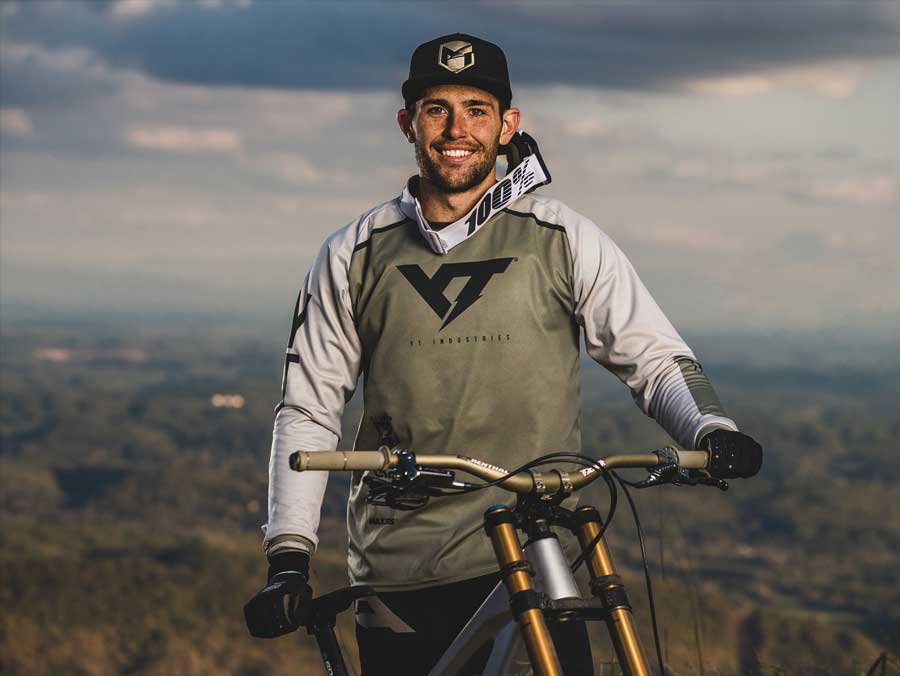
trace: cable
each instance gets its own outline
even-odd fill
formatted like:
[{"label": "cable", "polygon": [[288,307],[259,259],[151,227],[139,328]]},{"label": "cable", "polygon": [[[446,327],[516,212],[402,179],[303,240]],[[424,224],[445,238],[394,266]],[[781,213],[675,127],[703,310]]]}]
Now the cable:
[{"label": "cable", "polygon": [[570,566],[572,573],[576,572],[586,559],[587,553],[593,550],[605,533],[614,516],[617,503],[617,489],[608,469],[597,460],[579,453],[563,452],[556,452],[539,457],[511,471],[499,478],[491,481],[459,488],[443,489],[443,493],[432,497],[466,494],[501,484],[510,477],[536,467],[561,462],[567,462],[585,467],[591,467],[597,470],[596,476],[588,480],[582,487],[582,489],[600,477],[606,481],[610,494],[610,504],[605,518],[598,533],[590,543],[581,552]]},{"label": "cable", "polygon": [[632,488],[640,489],[644,487],[638,485],[638,482],[628,481],[630,480],[623,479],[620,475],[616,474],[616,480],[620,483]]},{"label": "cable", "polygon": [[604,468],[603,473],[604,478],[607,483],[610,493],[610,505],[605,519],[596,535],[587,546],[583,547],[581,552],[570,566],[571,571],[575,573],[584,562],[589,552],[592,552],[605,534],[614,516],[617,504],[617,490],[615,484],[609,475],[609,471]]},{"label": "cable", "polygon": [[611,479],[609,469],[601,464],[596,460],[580,453],[549,453],[526,464],[501,478],[472,489],[477,490],[501,483],[508,477],[521,472],[532,467],[538,467],[560,461],[560,460],[584,467],[592,467],[597,470],[597,476],[586,483],[582,488],[588,486],[601,476],[609,489],[609,507],[600,529],[594,537],[569,566],[570,570],[574,573],[581,567],[587,557],[587,553],[593,551],[611,524],[616,512],[616,506],[618,502],[618,493],[615,482]]},{"label": "cable", "polygon": [[[511,477],[529,470],[534,467],[546,465],[561,461],[576,464],[587,467],[593,467],[598,470],[598,475],[603,473],[607,470],[598,461],[577,453],[565,452],[557,452],[538,457],[494,480],[459,488],[446,489],[448,494],[464,494],[499,485]],[[585,486],[594,481],[600,476],[589,479]]]},{"label": "cable", "polygon": [[660,676],[666,675],[659,638],[654,599],[652,589],[652,585],[647,562],[646,550],[642,530],[636,506],[631,496],[625,481],[618,476],[615,472],[611,472],[622,488],[630,506],[638,535],[647,590],[655,646],[660,672]]},{"label": "cable", "polygon": [[475,486],[458,489],[458,493],[466,493],[502,483],[510,476],[520,473],[534,467],[550,464],[561,461],[568,462],[586,467],[591,467],[597,470],[597,475],[584,484],[582,489],[600,477],[606,481],[610,494],[610,503],[605,520],[602,524],[598,533],[569,566],[572,572],[576,572],[586,559],[587,553],[592,551],[602,538],[610,524],[615,513],[617,502],[617,489],[608,469],[598,461],[582,454],[566,452],[558,452],[542,456],[518,468],[498,479]]},{"label": "cable", "polygon": [[602,477],[607,484],[610,494],[610,503],[606,517],[597,535],[577,557],[570,567],[574,574],[584,562],[588,552],[593,550],[605,533],[614,516],[617,503],[617,491],[615,483],[610,476],[610,470],[599,461],[579,453],[565,452],[556,452],[541,456],[517,468],[494,480],[479,484],[462,487],[444,488],[441,493],[431,497],[439,497],[466,494],[501,484],[510,477],[536,467],[561,462],[567,462],[585,467],[593,467],[596,471],[596,476],[589,479],[581,488],[585,488],[598,478]]},{"label": "cable", "polygon": [[582,489],[601,476],[607,484],[610,494],[610,504],[605,518],[597,534],[569,566],[574,574],[584,562],[587,556],[601,540],[613,519],[617,504],[617,491],[615,483],[611,478],[609,469],[596,460],[582,454],[566,452],[559,452],[542,456],[530,462],[500,478],[490,482],[458,490],[459,493],[466,493],[502,483],[510,476],[520,473],[534,467],[550,464],[561,461],[569,462],[586,467],[591,467],[597,470],[596,475],[583,485]]}]

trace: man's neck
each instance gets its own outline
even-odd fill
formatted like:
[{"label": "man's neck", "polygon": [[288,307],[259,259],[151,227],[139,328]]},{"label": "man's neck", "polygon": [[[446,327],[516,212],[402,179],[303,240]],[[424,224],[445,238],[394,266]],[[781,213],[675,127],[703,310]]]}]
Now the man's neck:
[{"label": "man's neck", "polygon": [[496,177],[492,172],[478,185],[464,192],[450,193],[443,191],[426,178],[420,176],[418,183],[418,198],[425,218],[430,221],[445,222],[454,222],[466,215],[475,205],[482,196],[496,181]]}]

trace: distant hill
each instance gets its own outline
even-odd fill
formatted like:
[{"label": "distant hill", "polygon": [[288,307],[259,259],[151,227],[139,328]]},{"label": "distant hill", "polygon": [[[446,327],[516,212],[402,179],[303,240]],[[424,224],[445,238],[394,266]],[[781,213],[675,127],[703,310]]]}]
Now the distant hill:
[{"label": "distant hill", "polygon": [[[5,612],[0,644],[4,674],[222,674],[322,673],[311,640],[294,636],[269,644],[248,639],[239,607],[263,581],[259,526],[265,519],[268,449],[281,369],[281,345],[238,330],[204,331],[166,327],[136,334],[110,324],[100,330],[66,322],[43,324],[37,320],[4,326],[0,341],[0,518],[2,522],[0,602]],[[862,674],[881,652],[900,653],[900,488],[898,361],[833,367],[827,357],[786,362],[787,347],[779,358],[723,359],[721,347],[705,357],[702,345],[697,350],[728,411],[767,448],[764,471],[755,481],[734,481],[730,492],[668,487],[635,495],[644,524],[663,627],[663,644],[673,674],[699,673],[700,654],[707,674]],[[659,447],[670,440],[634,406],[626,389],[599,366],[584,363],[584,450],[597,454]],[[344,585],[346,478],[333,476],[325,502],[321,549],[315,561],[317,591]],[[629,584],[646,646],[651,646],[637,543],[628,511],[622,505],[608,537]],[[358,395],[346,411],[343,446],[350,446],[360,411]],[[609,647],[598,635],[594,650],[598,664],[609,660]],[[606,504],[600,482],[584,500]],[[349,638],[353,618],[342,619],[344,638]]]}]

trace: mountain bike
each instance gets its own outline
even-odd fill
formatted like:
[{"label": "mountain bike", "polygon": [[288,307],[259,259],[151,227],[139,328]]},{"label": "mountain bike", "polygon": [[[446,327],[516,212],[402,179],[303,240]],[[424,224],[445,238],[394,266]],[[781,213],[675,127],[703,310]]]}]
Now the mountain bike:
[{"label": "mountain bike", "polygon": [[[483,676],[500,676],[511,663],[521,640],[535,676],[563,676],[559,658],[547,624],[576,620],[605,621],[621,670],[627,676],[648,676],[652,673],[640,640],[626,591],[615,567],[604,536],[617,507],[617,482],[627,497],[641,535],[636,509],[627,487],[640,489],[663,484],[729,486],[722,477],[752,476],[760,467],[747,474],[735,473],[734,468],[747,463],[741,458],[719,456],[705,451],[686,451],[668,447],[645,453],[623,454],[596,460],[577,453],[551,453],[510,471],[474,457],[420,453],[383,447],[377,451],[297,451],[289,457],[294,471],[363,471],[370,502],[400,509],[422,508],[430,499],[467,493],[495,486],[517,494],[516,505],[494,505],[484,513],[484,526],[496,555],[501,579],[430,672],[429,676],[453,676],[490,640],[493,644]],[[360,586],[338,590],[313,600],[305,627],[317,638],[327,673],[336,676],[348,674],[333,630],[336,614],[348,608],[356,599],[374,594],[371,588]],[[601,477],[607,484],[611,499],[604,518],[595,507],[581,506],[571,510],[562,506],[563,500]],[[582,551],[570,565],[552,526],[568,529],[576,536]],[[591,598],[582,598],[572,573],[585,562],[589,573]],[[614,471],[628,468],[646,468],[650,473],[643,481],[628,482]],[[648,588],[660,674],[665,674],[656,628],[655,611],[647,573]],[[457,472],[482,480],[478,484],[458,479]],[[519,541],[517,530],[528,536],[524,546]]]}]

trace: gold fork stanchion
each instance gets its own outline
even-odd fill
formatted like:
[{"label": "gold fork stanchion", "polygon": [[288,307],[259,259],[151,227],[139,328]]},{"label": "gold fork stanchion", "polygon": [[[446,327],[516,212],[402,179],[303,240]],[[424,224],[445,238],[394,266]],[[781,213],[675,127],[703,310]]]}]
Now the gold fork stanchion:
[{"label": "gold fork stanchion", "polygon": [[[629,602],[624,587],[612,561],[605,539],[601,538],[591,551],[585,553],[586,560],[591,578],[591,588],[593,596],[601,599],[607,612],[607,625],[620,666],[625,676],[652,676],[640,642]],[[586,506],[577,509],[574,514],[573,530],[578,539],[584,552],[600,531],[602,524],[601,517],[595,508]]]},{"label": "gold fork stanchion", "polygon": [[520,628],[524,642],[536,676],[563,676],[558,656],[539,604],[539,596],[535,590],[531,570],[525,558],[515,531],[515,520],[512,511],[504,506],[498,505],[488,509],[485,515],[485,529],[492,542],[504,583],[510,596],[511,608]]}]

